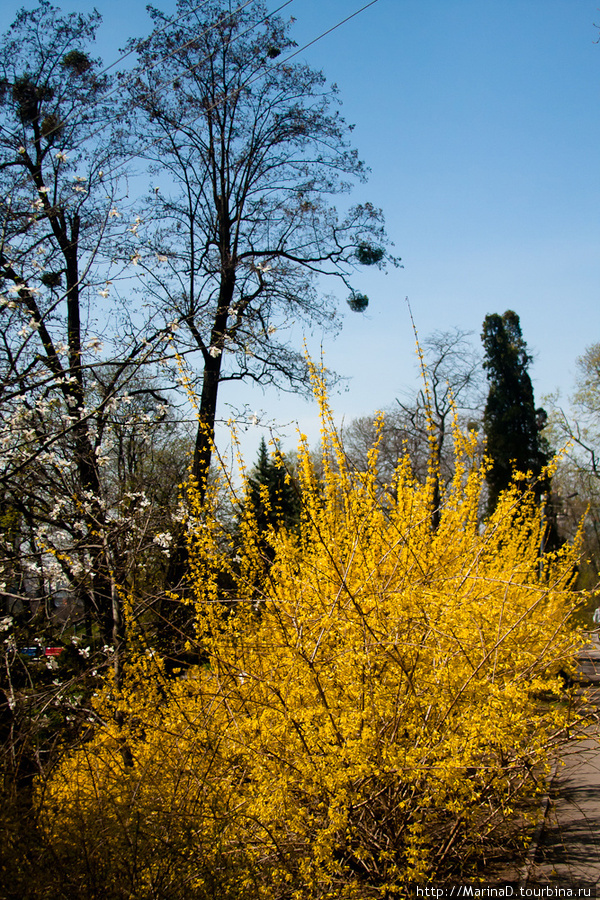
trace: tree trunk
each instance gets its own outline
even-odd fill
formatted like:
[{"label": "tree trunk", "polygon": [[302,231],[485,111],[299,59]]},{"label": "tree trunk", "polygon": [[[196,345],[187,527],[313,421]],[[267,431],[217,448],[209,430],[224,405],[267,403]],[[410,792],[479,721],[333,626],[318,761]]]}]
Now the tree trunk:
[{"label": "tree trunk", "polygon": [[[192,476],[197,485],[202,504],[205,498],[214,441],[218,391],[221,379],[221,370],[224,346],[224,337],[227,325],[228,311],[232,303],[236,281],[234,267],[230,264],[222,278],[217,309],[211,333],[211,345],[205,353],[205,363],[198,424],[192,469]],[[217,351],[214,356],[209,352],[213,349]]]},{"label": "tree trunk", "polygon": [[204,502],[214,442],[218,390],[220,381],[221,359],[220,354],[217,358],[209,357],[204,369],[203,384],[200,405],[192,471],[192,476],[197,485],[201,501]]}]

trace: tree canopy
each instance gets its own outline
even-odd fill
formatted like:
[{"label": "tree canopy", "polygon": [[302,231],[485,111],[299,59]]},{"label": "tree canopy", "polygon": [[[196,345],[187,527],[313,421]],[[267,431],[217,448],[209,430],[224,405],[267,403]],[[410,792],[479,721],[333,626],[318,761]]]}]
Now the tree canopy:
[{"label": "tree canopy", "polygon": [[198,9],[192,0],[179,0],[177,10],[184,18],[171,25],[159,10],[149,8],[156,30],[144,43],[134,43],[140,62],[133,81],[128,76],[132,122],[143,136],[138,150],[160,180],[161,188],[153,191],[143,211],[145,250],[139,263],[147,269],[146,292],[178,329],[173,335],[178,347],[199,357],[199,423],[193,469],[202,491],[210,462],[219,387],[224,381],[246,379],[305,391],[309,380],[301,348],[290,345],[288,329],[294,321],[321,328],[336,327],[336,306],[323,292],[323,276],[339,281],[349,293],[349,307],[360,312],[369,300],[352,287],[352,273],[362,265],[384,267],[390,260],[381,212],[367,202],[338,213],[332,200],[365,178],[366,169],[349,143],[350,130],[339,112],[337,89],[328,85],[323,74],[296,60],[289,25],[256,0],[234,11],[221,0],[210,0]]}]

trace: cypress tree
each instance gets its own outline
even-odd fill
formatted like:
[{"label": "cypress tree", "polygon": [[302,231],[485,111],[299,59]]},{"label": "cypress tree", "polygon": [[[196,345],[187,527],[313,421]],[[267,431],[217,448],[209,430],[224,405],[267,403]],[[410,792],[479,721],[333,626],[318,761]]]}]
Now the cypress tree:
[{"label": "cypress tree", "polygon": [[[491,466],[487,476],[488,488],[488,511],[492,512],[496,505],[500,492],[508,487],[515,472],[530,473],[533,478],[538,478],[549,457],[547,442],[540,434],[547,418],[544,409],[535,409],[533,389],[528,369],[531,359],[522,335],[519,316],[509,309],[501,316],[497,314],[486,315],[483,325],[482,339],[485,353],[484,365],[489,383],[489,391],[484,413],[484,429]],[[550,487],[545,483],[540,482],[534,487],[539,496]]]}]

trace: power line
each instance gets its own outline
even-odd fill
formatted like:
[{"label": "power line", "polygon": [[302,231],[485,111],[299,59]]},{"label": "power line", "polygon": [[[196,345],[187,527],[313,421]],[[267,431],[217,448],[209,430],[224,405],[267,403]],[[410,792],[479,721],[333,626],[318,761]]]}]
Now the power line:
[{"label": "power line", "polygon": [[[264,77],[270,72],[284,65],[304,51],[315,44],[370,7],[376,4],[380,0],[371,0],[369,2],[328,29],[283,59],[279,60],[249,79],[242,85],[205,108],[202,113],[186,122],[186,126],[190,126],[199,120],[204,115],[236,96],[239,92]],[[152,147],[162,142],[166,137],[162,136],[148,144],[135,154],[123,160],[110,170],[110,176],[121,167]],[[267,17],[268,18],[293,1],[289,0]],[[187,67],[185,71],[192,71],[197,66]]]},{"label": "power line", "polygon": [[[179,45],[168,54],[156,61],[145,69],[145,73],[160,65],[192,44],[200,37],[204,37],[217,27],[219,23],[215,23],[206,29],[200,34]],[[244,31],[239,34],[229,42],[230,44],[240,39],[278,13],[295,0],[287,0],[283,4]],[[75,149],[83,143],[99,134],[110,124],[111,120],[107,120],[96,131],[92,132],[84,138],[79,143],[74,145]],[[106,99],[129,84],[136,78],[135,71],[124,83],[118,85],[106,95]],[[167,88],[173,85],[177,78],[167,81],[160,82],[155,92],[156,96]],[[184,68],[184,72],[191,72],[200,66],[210,58],[210,53],[192,66]],[[226,18],[230,19],[255,0],[245,0],[247,1]],[[142,43],[147,43],[154,37],[154,33],[147,39]],[[122,117],[118,115],[111,121],[117,121]]]},{"label": "power line", "polygon": [[[100,72],[96,78],[99,78],[123,60],[149,43],[156,36],[161,34],[171,25],[192,14],[207,4],[209,0],[204,1],[187,13],[167,21],[163,27],[154,31],[148,38],[138,41],[134,47]],[[165,56],[158,59],[144,70],[147,72],[160,65],[217,27],[220,23],[216,22],[199,34],[178,46]],[[291,4],[294,0],[287,0],[284,3],[232,39],[229,43],[233,43],[243,37]],[[84,137],[70,149],[76,149],[100,133],[114,121],[118,121],[122,115],[118,115],[111,119],[105,120],[101,126]],[[103,102],[128,85],[136,77],[135,72],[124,82],[117,85],[103,97]],[[225,20],[231,19],[255,0],[247,0],[242,5],[226,16]],[[155,95],[171,86],[178,78],[160,83],[155,91]],[[207,55],[192,66],[184,68],[184,72],[191,72],[209,59],[211,55]],[[8,128],[0,123],[0,129],[11,137],[15,136]],[[63,126],[68,123],[71,117],[67,117],[59,123]],[[131,156],[124,161],[126,162],[135,157]]]},{"label": "power line", "polygon": [[297,51],[287,57],[283,62],[286,62],[293,58],[320,40],[336,30],[343,25],[370,7],[374,5],[380,0],[371,0],[371,1],[330,28],[322,33],[316,38],[304,45]]},{"label": "power line", "polygon": [[[137,41],[133,47],[99,72],[95,79],[98,80],[122,61],[148,44],[156,37],[166,31],[170,26],[195,13],[210,1],[205,0],[191,10],[169,20],[160,28],[155,30],[145,39]],[[207,28],[199,35],[176,47],[165,56],[158,59],[151,65],[146,68],[146,72],[150,71],[190,45],[200,37],[207,35],[210,31],[217,27],[218,22]],[[104,103],[113,95],[123,90],[136,77],[135,72],[123,82],[116,85],[103,96]],[[106,120],[97,130],[90,133],[71,149],[75,149],[83,143],[99,134],[113,121],[119,120],[120,116],[116,116],[113,120]],[[243,4],[227,16],[228,20],[232,18],[255,0],[247,0]],[[75,113],[60,121],[61,128],[68,123]],[[0,123],[0,128],[12,137],[12,132]],[[165,86],[169,86],[173,82],[164,82]],[[284,6],[293,1],[289,0]]]},{"label": "power line", "polygon": [[[208,112],[215,109],[235,96],[242,90],[255,83],[269,73],[283,66],[306,50],[337,30],[351,20],[376,4],[379,0],[370,1],[312,39],[284,58],[268,66],[249,79],[242,85],[229,94],[224,95],[217,101],[204,109],[202,113],[185,123],[188,127],[193,124]],[[165,140],[166,136],[162,135],[144,146],[133,154],[127,156],[108,171],[104,173],[104,177],[109,177],[141,154]],[[290,4],[294,0],[288,0],[269,14],[232,40],[237,40],[268,20]],[[102,71],[106,72],[137,49],[133,48],[118,60]],[[84,138],[76,147],[98,134],[109,123],[105,123],[101,128]],[[173,22],[179,21],[184,17],[180,15],[177,19],[168,21],[156,34],[160,34]],[[194,65],[185,68],[184,72],[191,72],[209,57],[205,58]],[[164,58],[168,58],[185,46],[189,45],[189,41],[181,45]],[[138,46],[142,46],[150,41],[154,35],[154,31],[150,37],[140,42]],[[159,90],[172,85],[173,81],[163,83]],[[194,8],[193,12],[205,5],[208,0]],[[235,11],[238,12],[252,1],[250,0]],[[3,130],[12,135],[4,126],[0,125]],[[77,202],[74,197],[72,203]],[[208,28],[204,33],[208,33]]]}]

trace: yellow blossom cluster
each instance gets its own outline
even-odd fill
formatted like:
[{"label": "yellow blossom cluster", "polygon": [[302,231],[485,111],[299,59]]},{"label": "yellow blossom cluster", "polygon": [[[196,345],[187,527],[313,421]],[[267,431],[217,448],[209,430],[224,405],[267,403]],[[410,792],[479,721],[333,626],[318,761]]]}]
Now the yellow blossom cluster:
[{"label": "yellow blossom cluster", "polygon": [[[318,473],[305,443],[301,442],[296,482],[303,506],[298,529],[271,528],[260,536],[249,503],[244,504],[233,555],[206,498],[202,506],[190,490],[190,553],[197,624],[198,665],[176,679],[166,677],[160,659],[139,644],[119,685],[108,681],[95,704],[101,727],[64,761],[44,789],[42,826],[77,897],[77,878],[86,880],[89,897],[234,898],[238,900],[336,900],[400,896],[408,884],[474,874],[481,859],[525,801],[543,786],[549,749],[569,722],[569,703],[547,702],[559,685],[558,671],[570,667],[579,640],[569,621],[578,597],[569,589],[578,556],[576,546],[540,556],[543,522],[533,493],[524,481],[503,495],[494,514],[483,524],[479,513],[486,468],[477,462],[474,437],[455,432],[456,469],[433,527],[434,471],[424,484],[414,479],[408,460],[400,460],[393,484],[379,484],[375,444],[366,471],[353,471],[331,424],[322,376],[312,370],[323,418],[322,457]],[[236,602],[223,603],[219,587],[225,576],[236,585]]]}]

